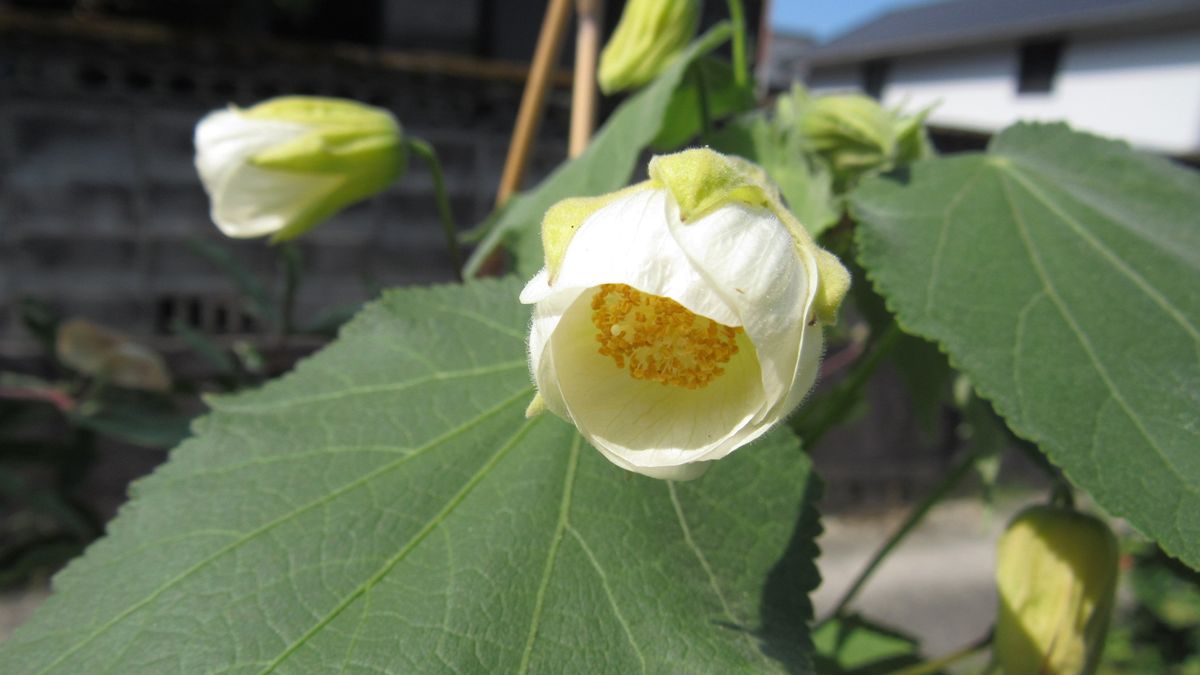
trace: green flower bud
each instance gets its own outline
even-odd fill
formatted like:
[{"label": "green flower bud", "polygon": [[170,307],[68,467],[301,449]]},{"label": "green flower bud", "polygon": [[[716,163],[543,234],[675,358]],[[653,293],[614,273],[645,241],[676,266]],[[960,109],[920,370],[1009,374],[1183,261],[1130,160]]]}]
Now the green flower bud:
[{"label": "green flower bud", "polygon": [[401,127],[392,115],[385,110],[345,100],[299,96],[273,99],[244,110],[233,107],[208,114],[197,126],[195,136],[197,170],[210,197],[213,222],[229,237],[253,237],[272,234],[275,241],[294,238],[351,204],[386,189],[403,171],[406,158]]},{"label": "green flower bud", "polygon": [[1114,535],[1100,519],[1065,508],[1038,506],[1026,509],[1013,520],[999,542],[996,578],[1000,605],[993,646],[994,659],[1006,674],[1019,675],[1031,673],[1073,675],[1094,673],[1104,644],[1115,594],[1118,571],[1118,548]]},{"label": "green flower bud", "polygon": [[799,87],[791,95],[780,99],[778,117],[785,124],[790,123],[800,133],[805,147],[825,158],[840,185],[851,185],[864,174],[889,170],[898,164],[912,162],[932,153],[924,131],[924,121],[927,110],[905,118],[882,107],[874,99],[859,95],[824,96],[811,98]]},{"label": "green flower bud", "polygon": [[598,74],[599,86],[604,93],[609,94],[643,85],[654,79],[682,51],[695,35],[698,26],[699,4],[696,0],[629,0],[612,37],[601,53]]}]

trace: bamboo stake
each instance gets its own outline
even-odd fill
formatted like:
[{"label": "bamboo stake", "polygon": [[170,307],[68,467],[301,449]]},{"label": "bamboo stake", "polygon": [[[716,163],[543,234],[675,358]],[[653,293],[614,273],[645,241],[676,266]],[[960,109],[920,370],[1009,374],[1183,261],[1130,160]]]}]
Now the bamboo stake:
[{"label": "bamboo stake", "polygon": [[560,53],[570,8],[570,0],[551,0],[543,21],[530,72],[523,94],[496,201],[497,206],[503,205],[519,187],[528,163],[529,153],[541,119],[551,73]]},{"label": "bamboo stake", "polygon": [[577,0],[576,6],[577,22],[577,33],[569,141],[569,156],[573,158],[583,153],[589,143],[595,124],[597,97],[596,77],[603,8],[603,0]]}]

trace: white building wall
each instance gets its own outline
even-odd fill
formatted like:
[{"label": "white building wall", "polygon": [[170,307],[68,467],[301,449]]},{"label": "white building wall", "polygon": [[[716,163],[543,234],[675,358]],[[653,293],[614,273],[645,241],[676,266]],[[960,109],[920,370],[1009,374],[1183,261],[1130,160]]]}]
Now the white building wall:
[{"label": "white building wall", "polygon": [[[1018,120],[1066,121],[1076,128],[1107,136],[1123,138],[1142,148],[1174,154],[1200,154],[1200,30],[1143,37],[1067,38],[1053,92],[1017,94],[1018,46],[1010,45],[898,58],[891,62],[883,97],[884,104],[913,111],[938,102],[929,119],[933,125],[993,133]],[[814,92],[860,87],[861,77],[858,68],[815,68],[809,81]]]}]

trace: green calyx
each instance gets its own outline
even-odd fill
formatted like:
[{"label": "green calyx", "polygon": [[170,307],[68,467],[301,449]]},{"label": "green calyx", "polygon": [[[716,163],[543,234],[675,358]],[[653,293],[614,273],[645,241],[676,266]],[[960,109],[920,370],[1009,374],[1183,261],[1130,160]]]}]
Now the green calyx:
[{"label": "green calyx", "polygon": [[546,266],[552,283],[557,274],[569,244],[575,233],[587,218],[606,205],[618,199],[642,190],[658,187],[650,180],[614,192],[593,197],[577,197],[565,199],[553,205],[546,213],[543,219],[541,233]]},{"label": "green calyx", "polygon": [[806,229],[783,204],[778,189],[760,167],[741,158],[721,154],[707,148],[698,148],[653,158],[648,169],[651,180],[661,185],[670,192],[679,208],[681,221],[687,222],[704,216],[716,209],[731,203],[740,203],[769,210],[785,224],[801,254],[812,256],[817,269],[818,285],[813,309],[816,320],[828,325],[836,324],[838,310],[850,284],[849,273],[836,257],[818,246]]},{"label": "green calyx", "polygon": [[790,95],[779,98],[777,118],[799,136],[803,146],[824,159],[840,185],[851,186],[865,175],[888,170],[930,155],[932,151],[924,131],[924,121],[930,109],[907,116],[885,108],[872,98],[860,95],[809,96],[802,87],[796,86]]},{"label": "green calyx", "polygon": [[388,111],[350,101],[315,97],[294,96],[273,99],[239,112],[244,117],[301,125],[308,129],[305,133],[292,140],[267,149],[250,158],[250,164],[265,170],[323,176],[337,183],[326,198],[315,204],[300,218],[275,234],[271,241],[281,241],[294,238],[348,205],[382,191],[403,173],[407,159],[407,148],[401,126]]},{"label": "green calyx", "polygon": [[791,212],[784,207],[778,190],[760,167],[740,158],[721,154],[707,148],[698,148],[652,158],[649,165],[649,180],[610,194],[593,197],[570,198],[557,203],[547,211],[542,224],[542,240],[546,266],[552,284],[556,277],[571,239],[586,219],[607,204],[640,190],[665,189],[678,207],[680,220],[685,223],[696,220],[726,205],[738,203],[769,211],[787,227],[802,258],[810,259],[816,271],[817,288],[813,304],[813,318],[827,325],[836,323],[838,310],[850,284],[850,275],[836,256],[820,248]]}]

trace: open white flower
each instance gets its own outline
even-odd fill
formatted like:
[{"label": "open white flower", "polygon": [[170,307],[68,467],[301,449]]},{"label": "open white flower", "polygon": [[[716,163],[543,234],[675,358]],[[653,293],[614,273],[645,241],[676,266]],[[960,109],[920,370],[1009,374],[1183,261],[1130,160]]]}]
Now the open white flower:
[{"label": "open white flower", "polygon": [[564,200],[549,210],[542,225],[547,266],[526,285],[520,301],[535,304],[530,339],[530,367],[539,390],[530,413],[544,407],[575,424],[581,433],[612,462],[626,469],[654,477],[684,480],[698,477],[709,464],[757,438],[797,406],[815,382],[822,350],[822,324],[833,322],[850,278],[835,256],[819,248],[779,200],[778,192],[755,165],[702,148],[652,159],[649,181],[606,196]]},{"label": "open white flower", "polygon": [[345,100],[299,96],[275,98],[246,109],[231,107],[210,113],[195,128],[195,164],[211,202],[211,217],[226,236],[244,238],[273,234],[276,241],[296,237],[348,205],[383,190],[401,174],[405,160],[401,128],[393,116],[385,110]]}]

